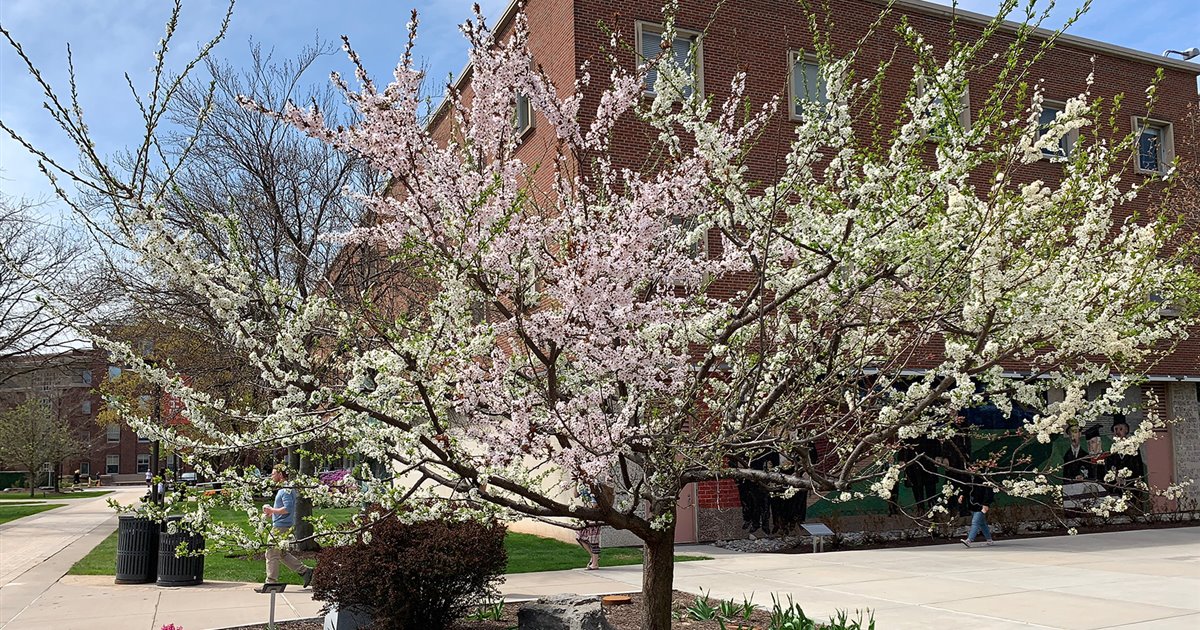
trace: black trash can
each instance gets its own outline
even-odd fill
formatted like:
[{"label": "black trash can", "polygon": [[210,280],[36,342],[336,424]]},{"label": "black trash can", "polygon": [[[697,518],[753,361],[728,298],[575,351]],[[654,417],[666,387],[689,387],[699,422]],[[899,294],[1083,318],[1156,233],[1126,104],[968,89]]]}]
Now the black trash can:
[{"label": "black trash can", "polygon": [[154,582],[157,574],[158,557],[159,525],[149,518],[131,515],[119,515],[115,583],[120,584],[137,584]]},{"label": "black trash can", "polygon": [[168,527],[170,523],[179,521],[181,517],[170,517],[163,523],[159,538],[157,572],[157,586],[187,586],[201,584],[203,579],[204,555],[188,555],[176,558],[175,552],[181,543],[186,543],[187,551],[202,551],[205,547],[205,542],[202,536],[177,529],[176,533],[168,533]]}]

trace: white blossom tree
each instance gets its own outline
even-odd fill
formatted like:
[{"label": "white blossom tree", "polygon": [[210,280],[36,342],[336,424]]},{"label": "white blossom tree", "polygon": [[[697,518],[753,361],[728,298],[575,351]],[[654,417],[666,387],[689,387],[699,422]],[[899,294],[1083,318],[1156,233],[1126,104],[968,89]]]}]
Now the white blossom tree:
[{"label": "white blossom tree", "polygon": [[[685,70],[667,56],[585,77],[564,94],[533,68],[523,16],[502,39],[478,17],[462,27],[471,45],[471,94],[446,93],[454,137],[440,143],[424,121],[411,42],[390,84],[380,90],[357,62],[356,88],[333,76],[359,115],[354,125],[329,128],[318,110],[245,105],[281,120],[391,176],[388,194],[359,196],[375,220],[332,239],[387,251],[424,282],[421,308],[392,310],[386,297],[365,301],[334,290],[301,295],[279,284],[260,285],[236,248],[243,234],[231,235],[229,257],[200,257],[193,236],[163,221],[163,190],[137,187],[138,173],[98,180],[59,170],[109,194],[118,240],[155,278],[189,282],[236,349],[279,394],[265,413],[196,389],[109,339],[96,340],[183,401],[192,424],[186,434],[133,419],[141,431],[202,456],[264,445],[294,446],[317,440],[342,444],[347,453],[389,463],[399,481],[368,483],[350,498],[310,480],[304,492],[320,505],[345,500],[407,505],[405,518],[487,512],[596,521],[633,532],[644,541],[645,629],[669,628],[675,504],[686,483],[731,478],[813,491],[837,500],[890,492],[904,463],[892,461],[900,439],[949,435],[954,411],[988,400],[1006,410],[1017,403],[1038,411],[1021,431],[1027,443],[1045,442],[1068,426],[1120,410],[1121,394],[1152,359],[1184,336],[1197,311],[1198,276],[1182,249],[1163,248],[1175,227],[1165,220],[1116,221],[1113,214],[1140,194],[1143,184],[1121,179],[1130,139],[1090,134],[1064,162],[1062,183],[1020,181],[1012,175],[1073,130],[1088,129],[1104,114],[1086,92],[1072,99],[1048,129],[1040,125],[1041,96],[1027,72],[1047,47],[1030,46],[1030,25],[1017,31],[1007,57],[979,60],[980,51],[1016,3],[1012,0],[981,36],[939,57],[916,31],[901,33],[918,58],[895,132],[882,140],[859,137],[852,125],[876,95],[895,68],[858,78],[854,53],[837,57],[818,43],[829,101],[807,103],[778,181],[755,182],[744,161],[780,103],[749,103],[740,72],[720,100],[689,92]],[[958,470],[1022,496],[1055,496],[1055,469],[1031,467],[1018,453]],[[555,157],[533,165],[519,158],[512,111],[518,95],[528,98],[558,137]],[[632,118],[656,132],[661,153],[649,168],[633,169],[613,157],[614,127]],[[1006,68],[971,128],[955,125],[967,75],[989,62]],[[250,544],[243,533],[209,521],[204,502],[190,507],[189,523],[232,545]],[[231,502],[253,512],[256,482],[237,471],[210,471],[226,480]],[[762,449],[779,450],[793,463],[787,471],[754,469],[745,462]],[[1161,420],[1150,414],[1118,450],[1136,449]],[[599,503],[584,506],[568,497],[577,485],[591,486]],[[644,76],[655,68],[654,99],[642,99]],[[1159,299],[1179,305],[1179,318],[1162,318]],[[1108,382],[1105,394],[1088,401],[1084,390],[1095,382]],[[596,111],[581,109],[588,89],[601,93]],[[1052,387],[1065,391],[1064,401],[1047,405],[1043,394]],[[832,445],[820,463],[810,456],[817,441]],[[549,187],[532,185],[534,171],[553,173]],[[1117,495],[1098,509],[1120,510],[1126,498]],[[714,279],[736,279],[733,290],[718,291]],[[1012,364],[1023,365],[1024,378],[1004,376]]]}]

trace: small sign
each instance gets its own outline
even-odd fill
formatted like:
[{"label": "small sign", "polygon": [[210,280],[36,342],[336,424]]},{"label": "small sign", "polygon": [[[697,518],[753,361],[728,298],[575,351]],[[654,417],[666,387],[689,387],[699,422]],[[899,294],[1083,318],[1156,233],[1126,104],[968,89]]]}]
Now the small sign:
[{"label": "small sign", "polygon": [[821,523],[806,523],[801,526],[807,533],[813,536],[833,536],[834,532],[825,525]]},{"label": "small sign", "polygon": [[261,587],[253,589],[257,592],[267,594],[283,593],[287,585],[286,583],[271,582],[266,582]]}]

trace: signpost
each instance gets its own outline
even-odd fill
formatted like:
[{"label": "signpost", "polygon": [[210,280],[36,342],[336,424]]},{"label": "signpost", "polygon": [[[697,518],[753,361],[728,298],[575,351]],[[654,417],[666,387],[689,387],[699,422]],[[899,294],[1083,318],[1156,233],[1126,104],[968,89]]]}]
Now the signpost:
[{"label": "signpost", "polygon": [[276,595],[285,591],[286,587],[286,583],[272,582],[266,582],[260,587],[254,589],[257,593],[271,594],[268,626],[268,630],[275,630],[275,617]]},{"label": "signpost", "polygon": [[821,523],[805,523],[801,526],[807,533],[813,537],[813,553],[817,553],[818,545],[818,540],[820,543],[820,548],[823,553],[824,547],[824,543],[825,537],[830,537],[834,535],[833,531],[825,525]]}]

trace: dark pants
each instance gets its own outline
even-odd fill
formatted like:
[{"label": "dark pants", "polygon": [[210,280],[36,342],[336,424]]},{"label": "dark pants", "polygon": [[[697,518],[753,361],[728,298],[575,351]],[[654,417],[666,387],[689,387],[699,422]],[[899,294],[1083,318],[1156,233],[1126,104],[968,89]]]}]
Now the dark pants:
[{"label": "dark pants", "polygon": [[760,529],[770,533],[771,527],[770,495],[762,485],[752,481],[739,480],[737,482],[743,517],[743,529],[752,532]]}]

